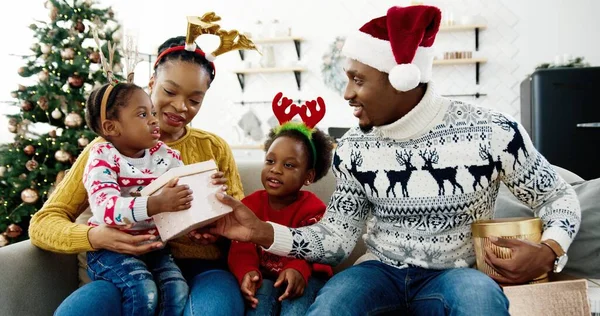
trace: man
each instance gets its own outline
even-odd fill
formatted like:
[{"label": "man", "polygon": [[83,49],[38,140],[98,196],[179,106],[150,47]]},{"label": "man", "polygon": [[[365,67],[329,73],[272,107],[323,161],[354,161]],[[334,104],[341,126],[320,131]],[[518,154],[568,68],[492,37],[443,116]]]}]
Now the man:
[{"label": "man", "polygon": [[440,97],[430,81],[433,58],[430,51],[439,27],[441,16],[439,9],[427,6],[392,7],[385,16],[370,21],[346,41],[343,52],[350,59],[346,71],[349,81],[344,95],[359,121],[359,128],[351,129],[339,143],[335,154],[340,168],[333,168],[338,183],[324,218],[316,225],[295,229],[260,221],[247,209],[229,197],[218,196],[223,202],[234,207],[234,212],[223,218],[210,232],[223,235],[232,239],[253,242],[273,253],[336,265],[349,255],[363,231],[368,217],[373,216],[364,239],[370,256],[377,259],[360,263],[334,276],[320,292],[309,313],[316,315],[359,315],[385,313],[405,314],[508,315],[508,302],[501,289],[491,278],[471,267],[475,261],[470,225],[476,220],[492,218],[500,180],[544,222],[542,244],[497,238],[494,244],[512,249],[512,259],[500,259],[488,251],[486,260],[501,276],[493,278],[500,283],[523,283],[553,269],[559,271],[564,264],[564,255],[579,229],[580,209],[575,193],[536,150],[520,125],[504,114]]}]

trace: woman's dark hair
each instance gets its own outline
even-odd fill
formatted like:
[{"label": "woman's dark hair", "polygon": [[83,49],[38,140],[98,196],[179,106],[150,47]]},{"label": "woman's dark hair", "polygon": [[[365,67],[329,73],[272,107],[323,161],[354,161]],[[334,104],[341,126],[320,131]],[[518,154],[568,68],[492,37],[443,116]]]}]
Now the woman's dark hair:
[{"label": "woman's dark hair", "polygon": [[[198,64],[204,69],[206,70],[210,77],[209,85],[214,80],[215,74],[215,70],[209,61],[203,56],[197,53],[185,50],[171,52],[163,56],[156,65],[154,69],[155,71],[163,64],[167,61],[176,60],[189,62]],[[158,56],[164,51],[172,47],[181,46],[185,45],[185,36],[181,36],[177,37],[174,37],[167,40],[159,47],[158,52]]]},{"label": "woman's dark hair", "polygon": [[[111,91],[107,100],[106,109],[106,119],[118,119],[118,108],[126,106],[133,92],[139,89],[139,90],[143,91],[143,89],[135,84],[127,83],[120,83],[115,85]],[[110,84],[106,84],[94,90],[93,90],[87,99],[85,117],[87,124],[96,134],[101,135],[100,120],[101,103],[105,93]]]},{"label": "woman's dark hair", "polygon": [[314,164],[315,174],[314,182],[316,182],[325,176],[326,176],[331,166],[333,147],[333,142],[330,136],[329,136],[319,129],[315,128],[312,134],[312,141],[316,150],[316,157],[313,157],[313,154],[310,143],[307,137],[299,131],[291,129],[287,130],[283,130],[276,134],[276,127],[270,131],[264,144],[264,150],[267,151],[276,139],[283,136],[292,138],[300,141],[304,144],[305,150],[309,158],[308,168],[310,169]]}]

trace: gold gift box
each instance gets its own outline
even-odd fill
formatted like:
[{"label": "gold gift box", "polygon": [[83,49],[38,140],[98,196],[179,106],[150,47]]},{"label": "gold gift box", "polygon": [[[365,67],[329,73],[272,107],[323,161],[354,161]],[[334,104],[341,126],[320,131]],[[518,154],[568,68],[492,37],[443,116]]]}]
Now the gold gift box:
[{"label": "gold gift box", "polygon": [[[509,239],[516,239],[527,240],[536,243],[540,243],[542,235],[542,222],[540,218],[514,217],[516,218],[505,218],[486,220],[479,220],[472,224],[472,230],[476,259],[477,269],[491,276],[500,276],[497,272],[485,262],[485,248],[489,248],[498,257],[504,259],[510,259],[512,254],[510,248],[501,247],[497,246],[490,241],[488,237],[495,237]],[[540,283],[548,281],[546,272],[528,283]]]}]

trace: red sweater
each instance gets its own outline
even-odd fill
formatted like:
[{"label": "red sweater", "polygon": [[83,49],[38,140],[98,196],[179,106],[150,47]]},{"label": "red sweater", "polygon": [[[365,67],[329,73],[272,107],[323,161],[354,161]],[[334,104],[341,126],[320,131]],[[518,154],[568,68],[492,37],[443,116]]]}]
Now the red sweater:
[{"label": "red sweater", "polygon": [[[229,268],[241,284],[244,276],[251,271],[258,271],[262,281],[263,273],[272,278],[277,278],[280,272],[291,267],[303,275],[306,283],[313,270],[317,272],[324,272],[330,277],[333,273],[330,266],[316,263],[311,264],[304,260],[279,256],[269,253],[252,243],[232,241],[228,258]],[[300,191],[298,198],[294,203],[280,210],[273,210],[268,201],[268,193],[264,190],[260,190],[242,199],[242,202],[256,214],[262,221],[269,221],[294,228],[310,225],[319,221],[325,212],[326,206],[316,195],[307,191]]]}]

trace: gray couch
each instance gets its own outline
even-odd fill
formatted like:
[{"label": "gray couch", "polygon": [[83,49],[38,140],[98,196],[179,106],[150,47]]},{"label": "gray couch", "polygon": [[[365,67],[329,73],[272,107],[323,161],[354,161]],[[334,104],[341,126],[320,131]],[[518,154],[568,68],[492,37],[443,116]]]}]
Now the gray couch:
[{"label": "gray couch", "polygon": [[[41,250],[31,245],[30,241],[24,241],[0,249],[0,315],[51,315],[64,298],[78,287],[78,266],[76,256],[56,254]],[[262,161],[254,162],[238,162],[245,193],[248,194],[262,188],[260,181],[260,171],[262,167]],[[317,194],[323,201],[327,202],[331,193],[335,186],[335,180],[330,172],[327,177],[307,188]],[[360,242],[349,259],[333,269],[337,272],[354,263],[365,251],[364,244]],[[581,179],[576,175],[563,169],[557,168],[560,174],[570,183]]]}]

